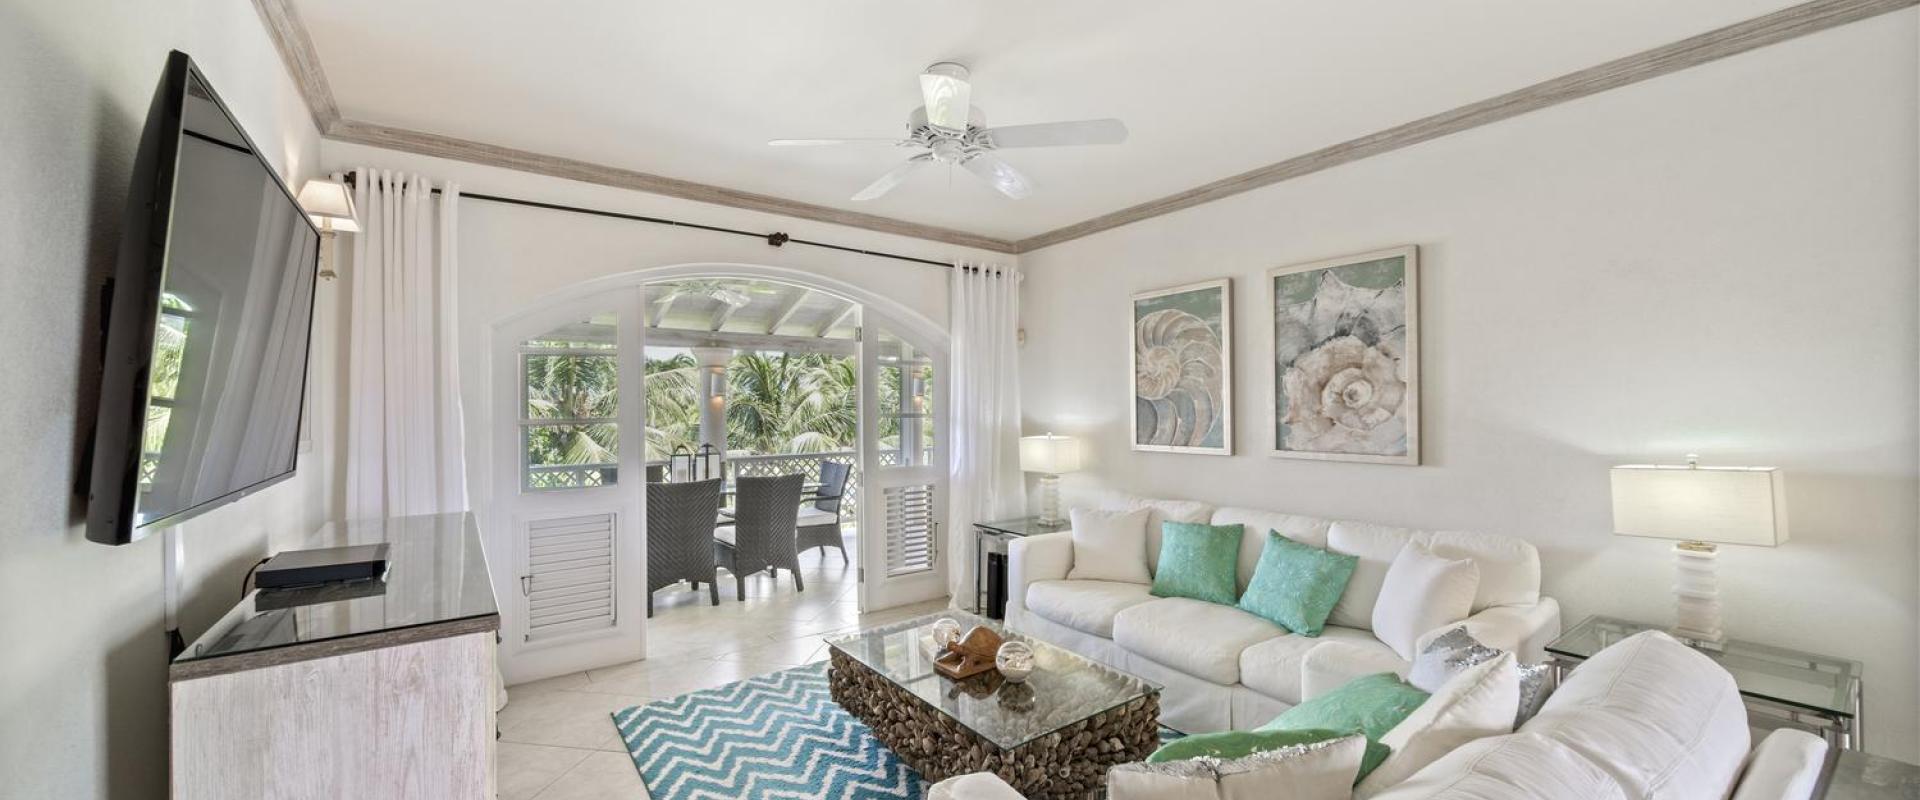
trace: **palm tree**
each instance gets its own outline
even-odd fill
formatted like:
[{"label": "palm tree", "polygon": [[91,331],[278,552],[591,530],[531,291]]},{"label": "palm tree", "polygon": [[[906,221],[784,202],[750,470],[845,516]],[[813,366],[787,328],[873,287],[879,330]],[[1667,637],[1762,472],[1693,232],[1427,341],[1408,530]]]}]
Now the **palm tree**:
[{"label": "palm tree", "polygon": [[646,358],[645,392],[647,405],[646,458],[650,461],[665,460],[679,446],[693,451],[699,444],[699,398],[697,390],[698,364],[691,355],[681,353],[665,359]]},{"label": "palm tree", "polygon": [[612,464],[617,462],[618,432],[616,423],[601,421],[615,416],[618,402],[617,362],[613,356],[535,355],[525,358],[528,412],[531,420],[555,419],[555,424],[529,428],[527,447],[530,465],[567,464]]},{"label": "palm tree", "polygon": [[811,354],[778,354],[742,353],[733,359],[729,369],[728,440],[733,447],[764,453],[803,453],[835,451],[851,447],[857,436],[857,374],[852,359]]}]

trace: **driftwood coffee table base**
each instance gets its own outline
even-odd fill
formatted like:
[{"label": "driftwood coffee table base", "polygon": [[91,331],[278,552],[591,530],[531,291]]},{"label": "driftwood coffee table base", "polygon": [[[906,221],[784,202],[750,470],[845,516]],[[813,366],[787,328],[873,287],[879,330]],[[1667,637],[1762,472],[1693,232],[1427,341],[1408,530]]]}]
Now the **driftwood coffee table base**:
[{"label": "driftwood coffee table base", "polygon": [[[1103,789],[1105,773],[1113,765],[1143,760],[1158,746],[1158,695],[1150,693],[1005,751],[857,660],[833,649],[831,656],[830,687],[833,700],[870,727],[876,737],[931,783],[971,772],[991,771],[1031,800],[1085,798]],[[967,683],[998,679],[990,674],[968,679]]]}]

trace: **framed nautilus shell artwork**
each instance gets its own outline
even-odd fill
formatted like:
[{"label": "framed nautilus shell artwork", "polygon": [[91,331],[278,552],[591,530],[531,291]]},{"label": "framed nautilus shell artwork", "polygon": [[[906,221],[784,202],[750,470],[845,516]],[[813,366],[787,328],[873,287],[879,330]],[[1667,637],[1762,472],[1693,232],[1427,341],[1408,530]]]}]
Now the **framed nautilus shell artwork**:
[{"label": "framed nautilus shell artwork", "polygon": [[1221,279],[1133,295],[1133,345],[1131,361],[1133,380],[1133,449],[1142,451],[1231,455],[1233,443],[1231,363],[1231,280]]},{"label": "framed nautilus shell artwork", "polygon": [[1270,270],[1266,275],[1274,341],[1271,379],[1273,420],[1271,454],[1280,457],[1419,465],[1418,254],[1414,245]]}]

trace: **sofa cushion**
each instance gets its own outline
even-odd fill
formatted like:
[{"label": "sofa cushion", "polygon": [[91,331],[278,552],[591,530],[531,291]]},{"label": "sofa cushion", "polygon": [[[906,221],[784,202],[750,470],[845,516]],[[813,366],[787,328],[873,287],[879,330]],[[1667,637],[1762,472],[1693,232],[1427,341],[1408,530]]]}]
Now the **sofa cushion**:
[{"label": "sofa cushion", "polygon": [[1342,520],[1333,522],[1329,528],[1328,549],[1339,553],[1356,556],[1359,560],[1340,601],[1329,616],[1329,624],[1371,630],[1373,611],[1385,581],[1387,571],[1400,550],[1415,537],[1415,532],[1410,529]]},{"label": "sofa cushion", "polygon": [[1660,631],[1647,631],[1627,638],[1603,650],[1576,668],[1522,731],[1558,741],[1605,769],[1631,796],[1659,800],[1726,797],[1751,744],[1746,712],[1732,677],[1710,659]]},{"label": "sofa cushion", "polygon": [[1244,531],[1243,526],[1169,521],[1163,524],[1161,554],[1152,585],[1152,594],[1159,597],[1184,597],[1220,604],[1234,604],[1239,596],[1236,587],[1236,561]]},{"label": "sofa cushion", "polygon": [[1480,579],[1471,611],[1476,612],[1492,606],[1532,606],[1540,599],[1541,565],[1537,549],[1529,542],[1513,537],[1464,531],[1436,531],[1424,535],[1429,551],[1448,559],[1471,558],[1479,569]]},{"label": "sofa cushion", "polygon": [[[1327,627],[1318,638],[1291,634],[1261,642],[1245,649],[1240,655],[1240,682],[1261,693],[1291,704],[1297,704],[1304,700],[1303,667],[1309,651],[1324,643],[1332,641],[1383,654],[1388,664],[1397,659],[1390,649],[1367,632],[1349,628]],[[1384,671],[1378,667],[1351,674],[1348,678]],[[1382,661],[1374,660],[1365,665],[1377,667]]]},{"label": "sofa cushion", "polygon": [[1388,647],[1365,632],[1352,629],[1328,627],[1328,631],[1354,632],[1365,638],[1326,640],[1332,637],[1323,636],[1320,644],[1309,649],[1301,662],[1300,676],[1300,700],[1304,702],[1335,690],[1358,677],[1386,672],[1404,677],[1410,666]]},{"label": "sofa cushion", "polygon": [[1369,796],[1404,781],[1445,754],[1475,740],[1511,733],[1519,694],[1515,657],[1505,652],[1491,661],[1483,662],[1452,677],[1419,708],[1382,737],[1381,742],[1391,749],[1391,756],[1356,788],[1356,796]]},{"label": "sofa cushion", "polygon": [[1068,578],[1078,580],[1119,581],[1146,584],[1151,582],[1146,556],[1148,515],[1144,510],[1121,511],[1075,508],[1070,513],[1074,559]]},{"label": "sofa cushion", "polygon": [[1048,580],[1035,582],[1028,587],[1026,601],[1028,611],[1044,619],[1085,633],[1107,638],[1113,637],[1115,615],[1126,608],[1153,600],[1148,586],[1129,582],[1084,580]]},{"label": "sofa cushion", "polygon": [[1604,771],[1561,743],[1536,735],[1524,733],[1480,739],[1454,750],[1401,783],[1372,796],[1372,800],[1566,800],[1625,800],[1626,796],[1619,785]]},{"label": "sofa cushion", "polygon": [[1324,518],[1237,507],[1221,507],[1213,512],[1211,522],[1216,525],[1241,524],[1248,534],[1242,539],[1238,563],[1238,586],[1243,590],[1250,582],[1264,548],[1264,535],[1270,531],[1275,531],[1294,541],[1324,549],[1327,545],[1327,533],[1332,521]]},{"label": "sofa cushion", "polygon": [[1154,662],[1221,685],[1240,683],[1240,656],[1247,647],[1288,634],[1285,630],[1265,620],[1232,607],[1184,598],[1163,598],[1125,608],[1116,615],[1113,624],[1114,640],[1127,651]]},{"label": "sofa cushion", "polygon": [[1411,661],[1418,653],[1417,645],[1423,634],[1464,620],[1469,614],[1479,580],[1478,566],[1470,559],[1450,559],[1433,554],[1421,542],[1415,541],[1403,547],[1390,566],[1374,608],[1371,628],[1375,635],[1390,646],[1404,659]]},{"label": "sofa cushion", "polygon": [[1325,626],[1327,617],[1343,592],[1357,561],[1355,557],[1296,542],[1274,531],[1265,533],[1264,549],[1254,576],[1237,603],[1238,607],[1304,636],[1318,636]]}]

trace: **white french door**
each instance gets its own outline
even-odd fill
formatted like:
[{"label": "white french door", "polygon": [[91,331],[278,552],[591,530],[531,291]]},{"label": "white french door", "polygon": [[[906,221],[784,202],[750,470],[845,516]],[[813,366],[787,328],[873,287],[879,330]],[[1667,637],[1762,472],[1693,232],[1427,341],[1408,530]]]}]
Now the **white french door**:
[{"label": "white french door", "polygon": [[941,529],[947,496],[946,411],[938,393],[944,389],[946,355],[913,343],[879,319],[869,318],[861,330],[860,433],[861,488],[859,533],[860,567],[859,599],[862,611],[872,611],[944,597],[947,553],[942,552]]},{"label": "white french door", "polygon": [[644,344],[644,316],[629,289],[570,303],[508,323],[496,330],[495,451],[491,499],[498,526],[490,553],[503,613],[502,652],[509,682],[532,679],[595,665],[635,659],[644,653],[644,418],[641,360]]}]

